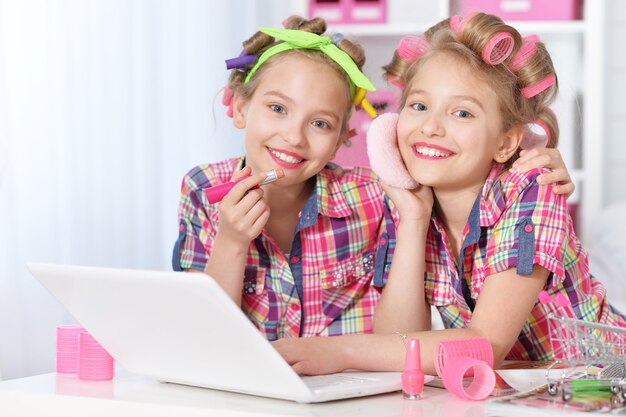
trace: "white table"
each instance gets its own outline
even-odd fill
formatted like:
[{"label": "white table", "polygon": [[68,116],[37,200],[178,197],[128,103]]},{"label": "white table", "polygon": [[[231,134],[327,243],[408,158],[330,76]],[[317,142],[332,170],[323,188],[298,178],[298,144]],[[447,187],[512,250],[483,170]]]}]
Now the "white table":
[{"label": "white table", "polygon": [[[288,401],[270,399],[187,386],[163,383],[143,377],[125,374],[116,377],[113,381],[101,382],[84,382],[73,376],[66,376],[53,373],[0,382],[0,415],[15,417],[25,416],[92,417],[109,416],[122,417],[128,416],[139,417],[194,417],[198,416],[245,417],[293,416],[322,417],[396,417],[443,417],[522,416],[555,415],[555,411],[524,407],[511,407],[507,410],[495,409],[489,403],[464,401],[442,389],[426,387],[423,400],[403,400],[401,393],[395,393],[317,404],[299,404]],[[568,413],[567,415],[592,415]]]}]

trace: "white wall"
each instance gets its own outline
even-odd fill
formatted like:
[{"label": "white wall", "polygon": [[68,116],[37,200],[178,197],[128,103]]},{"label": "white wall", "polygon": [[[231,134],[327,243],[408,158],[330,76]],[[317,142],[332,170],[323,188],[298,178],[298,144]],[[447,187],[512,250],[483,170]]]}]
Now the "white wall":
[{"label": "white wall", "polygon": [[622,0],[608,0],[607,7],[606,44],[606,100],[605,104],[606,114],[606,137],[604,157],[606,162],[604,175],[607,179],[607,185],[604,206],[626,201],[626,142],[625,138],[626,130],[626,107],[623,102],[626,97],[626,53],[624,53],[624,46],[626,42],[626,2]]},{"label": "white wall", "polygon": [[171,250],[177,234],[176,213],[182,175],[195,164],[223,159],[243,152],[241,137],[225,116],[219,93],[228,78],[223,60],[239,54],[242,41],[261,25],[279,26],[284,13],[278,1],[243,0],[219,2],[200,0],[0,0],[0,367],[6,379],[54,370],[54,333],[56,325],[73,321],[26,271],[26,261],[38,261],[136,268],[170,269]]}]

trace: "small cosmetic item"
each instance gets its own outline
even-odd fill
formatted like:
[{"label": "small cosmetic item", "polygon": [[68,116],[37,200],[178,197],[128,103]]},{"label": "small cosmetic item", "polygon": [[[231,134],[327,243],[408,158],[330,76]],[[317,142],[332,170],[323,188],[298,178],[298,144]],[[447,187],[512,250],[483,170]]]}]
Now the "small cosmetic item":
[{"label": "small cosmetic item", "polygon": [[418,339],[409,339],[406,343],[406,349],[405,366],[402,375],[402,383],[403,397],[406,399],[421,399],[424,385],[424,374],[421,368],[421,359],[420,344]]},{"label": "small cosmetic item", "polygon": [[[250,177],[244,177],[237,180],[214,186],[209,188],[205,190],[205,194],[209,203],[213,204],[221,201],[228,192],[239,182]],[[276,181],[284,176],[284,171],[281,169],[275,169],[266,172],[266,179],[261,183],[257,186],[253,187],[253,189]]]}]

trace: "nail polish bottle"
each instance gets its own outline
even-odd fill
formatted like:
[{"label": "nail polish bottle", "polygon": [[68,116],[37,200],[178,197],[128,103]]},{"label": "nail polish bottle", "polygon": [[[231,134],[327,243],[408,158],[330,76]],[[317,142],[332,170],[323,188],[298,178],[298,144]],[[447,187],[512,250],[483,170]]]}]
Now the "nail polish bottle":
[{"label": "nail polish bottle", "polygon": [[424,385],[424,374],[421,368],[420,344],[418,339],[408,339],[406,345],[406,353],[404,370],[402,373],[402,381],[403,397],[406,399],[421,399]]}]

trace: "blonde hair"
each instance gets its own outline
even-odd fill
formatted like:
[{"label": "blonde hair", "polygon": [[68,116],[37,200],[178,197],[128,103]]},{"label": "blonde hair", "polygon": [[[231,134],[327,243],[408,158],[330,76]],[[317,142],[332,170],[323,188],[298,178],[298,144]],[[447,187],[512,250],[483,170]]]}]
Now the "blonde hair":
[{"label": "blonde hair", "polygon": [[[287,56],[298,54],[326,64],[333,68],[345,81],[348,104],[341,131],[347,131],[348,127],[349,114],[352,108],[352,99],[350,95],[349,78],[346,72],[334,61],[321,51],[308,49],[293,49],[271,57],[255,71],[248,83],[243,84],[250,68],[232,70],[227,85],[233,93],[245,99],[252,97],[264,73],[274,65],[276,65]],[[294,15],[287,18],[283,23],[284,29],[300,30],[321,35],[325,33],[327,28],[326,21],[320,17],[309,20]],[[260,55],[268,49],[278,43],[273,37],[262,32],[257,32],[243,43],[243,49],[246,53]],[[358,44],[347,39],[343,38],[335,44],[340,49],[347,53],[361,71],[365,61],[365,54],[363,48]]]},{"label": "blonde hair", "polygon": [[[521,91],[526,87],[533,86],[551,74],[556,76],[551,58],[543,43],[535,42],[536,51],[520,60],[521,65],[515,65],[515,71],[510,65],[523,43],[523,39],[516,29],[504,23],[499,17],[483,13],[478,13],[465,18],[458,34],[450,25],[450,19],[443,20],[426,31],[424,36],[430,45],[429,50],[413,62],[402,58],[395,52],[391,62],[383,67],[387,80],[397,79],[402,85],[407,85],[423,63],[435,54],[443,52],[451,54],[466,63],[474,73],[487,83],[496,94],[502,118],[502,129],[506,131],[514,127],[523,126],[536,121],[543,122],[549,130],[550,140],[546,147],[557,147],[559,132],[558,123],[554,114],[548,107],[553,101],[558,91],[558,81],[549,87],[529,98],[525,98]],[[514,43],[512,53],[501,63],[494,65],[485,62],[482,57],[483,51],[493,36],[503,31],[510,35]],[[407,88],[401,96],[401,108],[406,104]],[[506,164],[509,165],[520,156],[518,151]]]}]

